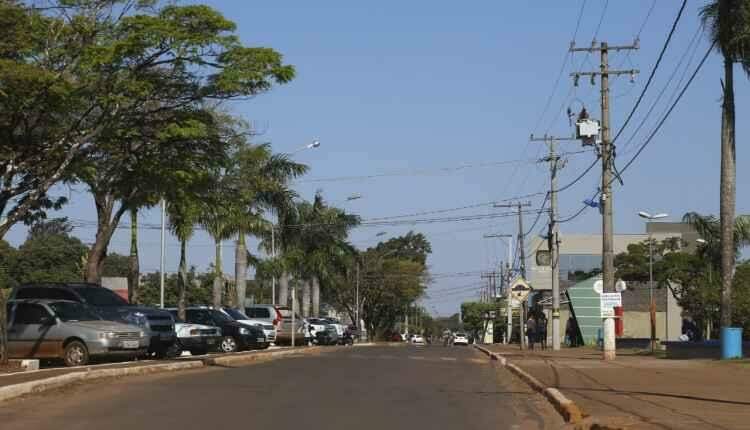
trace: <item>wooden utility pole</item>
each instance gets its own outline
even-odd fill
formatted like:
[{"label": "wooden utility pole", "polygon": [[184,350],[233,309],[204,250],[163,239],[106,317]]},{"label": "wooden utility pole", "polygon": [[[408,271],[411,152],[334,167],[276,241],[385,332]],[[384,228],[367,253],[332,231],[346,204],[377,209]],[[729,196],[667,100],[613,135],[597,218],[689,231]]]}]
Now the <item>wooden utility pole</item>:
[{"label": "wooden utility pole", "polygon": [[517,208],[518,214],[518,223],[519,229],[517,239],[518,237],[519,259],[519,268],[521,276],[525,279],[526,277],[525,254],[524,238],[525,234],[523,230],[523,207],[531,207],[531,202],[526,202],[522,203],[520,202],[508,204],[495,204],[494,207],[499,208]]},{"label": "wooden utility pole", "polygon": [[[575,72],[570,75],[574,77],[576,85],[580,76],[590,76],[593,84],[598,75],[601,79],[601,136],[600,151],[602,162],[602,175],[600,195],[600,206],[602,214],[602,258],[603,292],[608,293],[615,292],[613,237],[613,202],[612,187],[614,164],[614,153],[611,140],[609,76],[629,75],[634,76],[639,70],[609,70],[608,51],[638,50],[637,40],[634,44],[622,46],[610,46],[605,42],[601,42],[600,46],[593,45],[588,48],[570,48],[570,52],[599,52],[601,57],[600,66],[600,71],[582,72]],[[603,360],[612,360],[616,358],[615,341],[615,326],[613,317],[604,317],[603,322],[604,345],[603,354]]]},{"label": "wooden utility pole", "polygon": [[550,206],[548,236],[548,246],[550,254],[551,282],[552,306],[552,348],[556,351],[560,349],[560,301],[559,278],[559,228],[557,222],[558,213],[557,190],[557,171],[564,166],[560,161],[561,159],[556,150],[556,143],[559,141],[571,141],[577,139],[571,138],[559,138],[545,134],[543,138],[536,138],[532,135],[530,141],[543,142],[548,145],[549,152],[548,156],[539,161],[550,163],[550,192],[549,190]]}]

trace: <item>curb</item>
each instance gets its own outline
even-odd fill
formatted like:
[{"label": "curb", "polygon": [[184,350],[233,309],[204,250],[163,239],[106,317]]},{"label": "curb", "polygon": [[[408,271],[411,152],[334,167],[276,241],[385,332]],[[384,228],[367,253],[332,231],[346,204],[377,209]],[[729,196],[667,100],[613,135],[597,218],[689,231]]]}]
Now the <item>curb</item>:
[{"label": "curb", "polygon": [[533,389],[544,396],[562,416],[566,423],[575,424],[581,422],[583,417],[580,409],[574,402],[563,395],[557,388],[547,387],[537,379],[514,364],[508,363],[506,358],[499,354],[494,353],[483,347],[474,344],[476,349],[489,356],[490,360],[497,361],[501,366],[505,367],[529,385]]},{"label": "curb", "polygon": [[205,365],[199,361],[187,361],[189,362],[160,364],[112,369],[106,369],[86,370],[39,380],[26,382],[3,387],[0,387],[0,402],[30,394],[40,393],[62,387],[72,383],[102,378],[113,377],[131,376],[192,369],[200,368]]},{"label": "curb", "polygon": [[267,361],[294,354],[315,354],[323,351],[318,347],[307,347],[296,349],[287,349],[278,351],[241,353],[236,355],[209,357],[200,359],[169,363],[150,364],[110,369],[87,369],[52,377],[0,387],[0,402],[6,401],[26,395],[41,393],[75,383],[104,378],[145,375],[158,373],[197,369],[213,366],[228,366],[249,364]]}]

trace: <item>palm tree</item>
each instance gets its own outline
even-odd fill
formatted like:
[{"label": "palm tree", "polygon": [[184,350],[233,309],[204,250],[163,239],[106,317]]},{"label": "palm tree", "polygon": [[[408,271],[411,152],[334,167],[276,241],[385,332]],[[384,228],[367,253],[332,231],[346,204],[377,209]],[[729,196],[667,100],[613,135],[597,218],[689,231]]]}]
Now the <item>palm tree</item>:
[{"label": "palm tree", "polygon": [[200,206],[199,223],[204,227],[215,243],[214,280],[213,279],[212,298],[213,305],[218,307],[222,305],[223,280],[223,271],[222,252],[221,245],[223,240],[227,240],[232,237],[229,225],[229,218],[230,214],[223,202],[229,197],[220,192],[211,194],[208,199],[204,200]]},{"label": "palm tree", "polygon": [[734,91],[734,65],[739,62],[746,74],[750,74],[750,0],[715,0],[702,8],[700,13],[703,23],[710,31],[711,41],[724,58],[724,78],[722,82],[723,95],[722,100],[720,204],[720,245],[722,287],[721,308],[721,323],[723,327],[731,326],[732,314],[731,292],[736,256],[734,237],[734,230],[736,198],[735,112]]},{"label": "palm tree", "polygon": [[181,198],[171,201],[167,203],[167,211],[171,230],[180,242],[180,257],[178,277],[178,316],[181,320],[185,320],[186,304],[186,295],[188,284],[187,251],[187,243],[194,233],[194,227],[198,221],[200,212],[196,201],[191,198],[193,196],[182,195]]},{"label": "palm tree", "polygon": [[264,217],[268,211],[283,211],[296,195],[289,187],[289,181],[307,172],[308,166],[291,161],[286,154],[273,154],[269,144],[250,145],[240,148],[234,156],[233,165],[227,173],[229,178],[229,188],[235,197],[230,203],[229,232],[238,235],[235,264],[235,278],[237,289],[237,304],[244,306],[246,290],[245,276],[247,268],[248,256],[246,241],[246,234],[261,236],[271,229],[269,223]]}]

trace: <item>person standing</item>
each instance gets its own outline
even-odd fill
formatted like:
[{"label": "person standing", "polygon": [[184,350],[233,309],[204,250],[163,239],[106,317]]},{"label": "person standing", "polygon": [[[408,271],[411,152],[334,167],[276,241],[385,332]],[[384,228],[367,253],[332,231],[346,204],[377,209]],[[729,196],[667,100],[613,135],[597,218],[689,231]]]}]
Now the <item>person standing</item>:
[{"label": "person standing", "polygon": [[547,349],[547,327],[548,321],[544,313],[542,312],[539,317],[537,323],[537,332],[542,351]]},{"label": "person standing", "polygon": [[526,334],[528,341],[529,349],[534,351],[534,343],[536,342],[536,338],[537,328],[536,321],[533,316],[529,316],[528,320],[526,322]]}]

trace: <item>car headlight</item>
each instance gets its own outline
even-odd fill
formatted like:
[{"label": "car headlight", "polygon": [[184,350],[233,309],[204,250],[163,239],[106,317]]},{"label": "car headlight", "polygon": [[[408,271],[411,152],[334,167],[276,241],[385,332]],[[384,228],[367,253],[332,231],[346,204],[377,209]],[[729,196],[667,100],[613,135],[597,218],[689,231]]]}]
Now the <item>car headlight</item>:
[{"label": "car headlight", "polygon": [[240,328],[239,331],[239,333],[243,335],[247,335],[251,333],[250,332],[247,328]]},{"label": "car headlight", "polygon": [[197,329],[191,329],[189,333],[190,333],[190,336],[195,336],[199,335],[200,331]]},{"label": "car headlight", "polygon": [[116,333],[114,332],[101,332],[97,334],[100,339],[112,339],[116,337]]},{"label": "car headlight", "polygon": [[146,335],[144,331],[140,331],[139,333],[139,337],[142,338],[144,338]]}]

